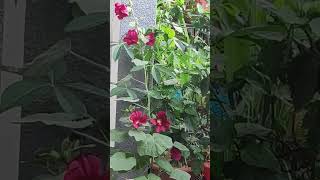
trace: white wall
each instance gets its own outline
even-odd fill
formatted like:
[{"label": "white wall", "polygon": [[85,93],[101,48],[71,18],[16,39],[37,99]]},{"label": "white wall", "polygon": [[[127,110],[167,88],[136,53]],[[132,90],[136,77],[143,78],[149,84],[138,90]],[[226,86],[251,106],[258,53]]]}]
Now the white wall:
[{"label": "white wall", "polygon": [[[2,65],[6,65],[10,66],[21,67],[23,66],[24,42],[25,12],[26,4],[26,0],[19,0],[17,6],[15,6],[15,0],[4,0],[3,38],[2,59]],[[0,114],[0,141],[1,145],[0,152],[0,171],[1,179],[14,180],[18,180],[19,172],[20,139],[20,125],[10,123],[13,121],[19,121],[21,114],[21,108],[14,108],[4,113]],[[18,75],[4,72],[1,72],[0,85],[1,94],[5,88],[9,85],[13,83],[22,79],[22,77]]]}]

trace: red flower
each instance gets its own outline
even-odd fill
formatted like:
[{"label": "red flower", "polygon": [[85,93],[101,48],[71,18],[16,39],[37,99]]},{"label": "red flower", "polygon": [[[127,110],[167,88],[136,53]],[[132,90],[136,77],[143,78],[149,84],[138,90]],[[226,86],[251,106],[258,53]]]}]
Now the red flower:
[{"label": "red flower", "polygon": [[171,122],[170,124],[170,122],[167,118],[166,113],[167,112],[161,111],[157,113],[157,117],[156,119],[152,119],[150,122],[154,125],[156,126],[155,132],[156,131],[158,133],[167,131],[168,130],[169,130]]},{"label": "red flower", "polygon": [[131,113],[130,118],[130,119],[133,124],[134,128],[138,128],[141,125],[146,124],[148,118],[146,114],[142,114],[144,113],[140,111],[135,111]]},{"label": "red flower", "polygon": [[197,3],[201,5],[206,12],[208,9],[208,2],[205,0],[195,0],[196,2]]},{"label": "red flower", "polygon": [[106,172],[103,171],[104,167],[103,168],[102,160],[97,157],[93,155],[81,155],[71,161],[64,173],[64,180],[89,180],[87,179],[94,180],[109,180],[109,177]]},{"label": "red flower", "polygon": [[125,17],[129,16],[129,13],[126,5],[121,3],[117,3],[119,2],[115,3],[115,13],[120,20],[124,18]]},{"label": "red flower", "polygon": [[146,44],[146,45],[151,46],[153,46],[155,42],[155,38],[154,33],[148,33],[150,34],[146,35],[149,40]]},{"label": "red flower", "polygon": [[123,41],[127,43],[127,45],[137,44],[138,42],[138,33],[137,31],[133,29],[134,30],[129,30],[124,38],[124,39]]},{"label": "red flower", "polygon": [[178,161],[181,159],[182,155],[181,156],[181,151],[178,149],[174,147],[170,150],[171,158],[172,159]]}]

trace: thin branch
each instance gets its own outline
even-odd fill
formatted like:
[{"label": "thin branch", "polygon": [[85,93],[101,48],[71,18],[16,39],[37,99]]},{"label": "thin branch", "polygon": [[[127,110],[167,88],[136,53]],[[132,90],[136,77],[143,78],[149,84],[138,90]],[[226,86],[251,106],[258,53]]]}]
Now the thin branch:
[{"label": "thin branch", "polygon": [[110,145],[105,142],[94,137],[84,133],[74,130],[72,132],[76,134],[80,135],[94,141],[95,142],[96,142],[105,146],[110,147],[108,146]]},{"label": "thin branch", "polygon": [[10,66],[0,65],[0,71],[3,71],[16,74],[21,75],[22,75],[24,68],[19,68],[12,66]]},{"label": "thin branch", "polygon": [[82,60],[95,66],[105,70],[108,72],[111,70],[107,67],[98,63],[94,62],[94,61],[87,58],[81,55],[80,55],[77,53],[71,50],[70,53],[71,54],[76,57]]}]

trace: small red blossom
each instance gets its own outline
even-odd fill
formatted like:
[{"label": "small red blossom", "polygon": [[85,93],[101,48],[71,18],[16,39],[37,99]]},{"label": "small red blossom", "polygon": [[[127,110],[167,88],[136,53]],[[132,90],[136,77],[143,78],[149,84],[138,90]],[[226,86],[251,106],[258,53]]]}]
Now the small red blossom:
[{"label": "small red blossom", "polygon": [[149,122],[155,126],[156,126],[155,130],[157,133],[164,132],[170,129],[170,124],[171,124],[169,120],[167,119],[166,112],[162,111],[161,111],[157,113],[157,118],[155,119],[153,119]]},{"label": "small red blossom", "polygon": [[103,166],[102,160],[97,157],[93,155],[80,155],[69,163],[64,173],[64,180],[89,180],[87,179],[94,180],[109,180],[109,176],[107,172],[102,170],[105,169]]},{"label": "small red blossom", "polygon": [[146,114],[142,114],[144,113],[141,111],[135,111],[131,113],[130,118],[131,123],[132,121],[133,127],[137,129],[140,126],[144,124],[146,124],[148,118]]},{"label": "small red blossom", "polygon": [[181,159],[182,155],[180,150],[174,147],[170,150],[171,159],[178,161]]},{"label": "small red blossom", "polygon": [[195,0],[195,2],[201,5],[205,11],[207,11],[209,7],[208,6],[208,2],[205,0]]},{"label": "small red blossom", "polygon": [[125,17],[129,16],[129,14],[127,6],[125,4],[119,3],[118,2],[114,4],[115,6],[115,13],[117,16],[119,20],[121,20]]},{"label": "small red blossom", "polygon": [[156,38],[155,40],[155,34],[154,33],[150,33],[145,36],[150,40],[146,43],[146,45],[151,46],[153,46],[155,43]]},{"label": "small red blossom", "polygon": [[131,45],[139,43],[138,42],[138,32],[134,29],[130,30],[129,30],[123,40],[123,41],[127,43],[127,45]]}]

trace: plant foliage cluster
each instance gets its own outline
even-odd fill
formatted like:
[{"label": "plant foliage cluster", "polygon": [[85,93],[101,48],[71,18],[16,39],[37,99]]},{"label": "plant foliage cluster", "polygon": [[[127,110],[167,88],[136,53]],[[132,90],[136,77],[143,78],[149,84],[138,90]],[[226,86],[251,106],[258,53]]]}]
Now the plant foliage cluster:
[{"label": "plant foliage cluster", "polygon": [[212,104],[211,123],[211,137],[213,156],[214,174],[217,179],[252,180],[270,179],[293,180],[310,180],[319,179],[319,165],[318,161],[319,147],[319,70],[319,51],[320,5],[318,1],[306,0],[239,0],[235,1],[223,0],[214,0],[212,4],[211,33],[212,31],[211,85],[210,89]]}]

